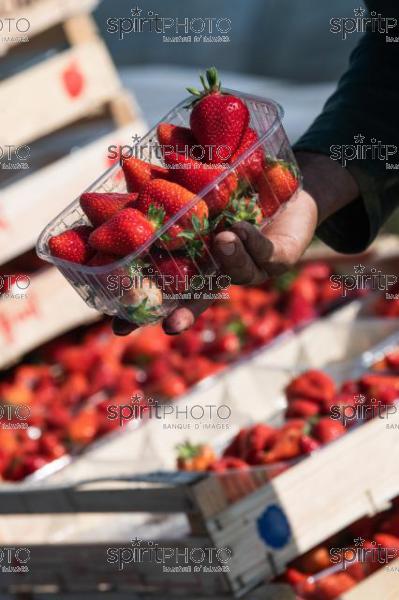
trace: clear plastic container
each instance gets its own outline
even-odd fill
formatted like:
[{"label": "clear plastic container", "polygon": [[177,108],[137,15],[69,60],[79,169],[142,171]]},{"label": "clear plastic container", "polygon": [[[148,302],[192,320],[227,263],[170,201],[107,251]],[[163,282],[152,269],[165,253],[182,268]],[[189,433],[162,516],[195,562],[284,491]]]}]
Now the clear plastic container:
[{"label": "clear plastic container", "polygon": [[[90,224],[80,205],[78,198],[51,222],[40,235],[37,245],[37,252],[39,257],[55,265],[89,306],[105,314],[116,316],[140,325],[158,321],[168,315],[181,301],[201,292],[206,288],[211,293],[222,293],[227,280],[217,280],[217,266],[211,251],[212,232],[196,236],[201,248],[199,255],[192,258],[189,248],[189,240],[177,251],[169,250],[162,241],[174,225],[194,206],[211,192],[219,190],[225,179],[234,172],[239,182],[240,190],[244,190],[244,196],[257,210],[257,226],[264,227],[297,193],[301,186],[301,177],[291,148],[281,121],[283,113],[282,108],[273,101],[229,90],[223,90],[242,99],[248,107],[250,115],[250,127],[257,133],[258,139],[214,181],[197,194],[191,203],[172,217],[157,230],[153,237],[133,253],[112,263],[93,267],[59,259],[51,255],[48,243],[50,238],[74,227]],[[261,148],[268,167],[277,161],[290,171],[295,180],[296,190],[281,202],[270,185],[270,178],[265,167],[255,184],[243,175],[242,164]],[[116,164],[103,174],[86,192],[113,193],[126,193],[127,189],[121,166]],[[165,278],[160,276],[164,259],[175,260],[189,257],[192,267],[187,278],[185,272],[180,272],[184,281],[184,294],[173,284],[165,283]],[[135,157],[163,167],[162,153],[156,137],[156,126],[133,148]],[[179,104],[159,121],[189,127],[190,111],[186,108],[192,97]],[[217,227],[227,228],[224,221]]]}]

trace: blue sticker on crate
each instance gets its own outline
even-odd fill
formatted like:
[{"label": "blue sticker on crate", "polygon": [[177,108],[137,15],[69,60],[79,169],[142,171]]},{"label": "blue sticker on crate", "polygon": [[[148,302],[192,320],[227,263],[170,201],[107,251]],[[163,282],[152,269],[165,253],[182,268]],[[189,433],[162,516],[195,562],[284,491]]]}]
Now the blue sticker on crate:
[{"label": "blue sticker on crate", "polygon": [[260,537],[271,547],[276,549],[280,549],[287,545],[291,538],[291,529],[287,517],[281,508],[277,505],[270,505],[258,519],[257,522],[257,526]]}]

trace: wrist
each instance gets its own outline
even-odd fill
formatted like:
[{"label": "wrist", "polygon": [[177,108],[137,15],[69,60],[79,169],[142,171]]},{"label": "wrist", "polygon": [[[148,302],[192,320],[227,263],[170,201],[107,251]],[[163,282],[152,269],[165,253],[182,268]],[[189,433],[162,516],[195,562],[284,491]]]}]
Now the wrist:
[{"label": "wrist", "polygon": [[342,167],[326,155],[319,154],[308,152],[297,152],[296,157],[303,176],[303,188],[313,199],[316,205],[318,215],[317,220],[319,224],[336,212],[356,199],[360,193],[359,188],[355,180],[348,170]]}]

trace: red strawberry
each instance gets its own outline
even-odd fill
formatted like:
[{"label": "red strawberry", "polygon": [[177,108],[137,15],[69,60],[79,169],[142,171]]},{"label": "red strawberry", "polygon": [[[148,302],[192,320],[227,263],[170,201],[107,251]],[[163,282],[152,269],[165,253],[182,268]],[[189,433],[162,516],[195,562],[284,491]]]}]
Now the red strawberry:
[{"label": "red strawberry", "polygon": [[309,454],[319,449],[320,447],[320,443],[312,438],[312,437],[305,435],[303,435],[300,440],[301,448],[302,452],[306,454]]},{"label": "red strawberry", "polygon": [[136,158],[132,157],[127,159],[123,160],[122,167],[124,173],[128,191],[131,192],[140,192],[151,179],[160,178],[168,178],[168,170],[160,166],[154,165]]},{"label": "red strawberry", "polygon": [[209,346],[207,350],[211,357],[221,357],[225,359],[225,360],[229,359],[230,360],[239,354],[241,347],[241,343],[239,338],[237,334],[232,331],[228,331],[216,336],[216,338]]},{"label": "red strawberry", "polygon": [[[198,220],[201,225],[205,226],[208,215],[208,209],[206,203],[202,200],[197,198],[195,194],[175,183],[160,179],[154,179],[148,183],[140,194],[136,204],[136,208],[145,214],[149,213],[151,207],[153,207],[164,210],[167,216],[172,217],[181,210],[188,209],[179,220],[179,224],[190,229],[193,227],[193,218]],[[189,207],[193,202],[193,206]]]},{"label": "red strawberry", "polygon": [[293,295],[288,298],[287,303],[285,310],[285,315],[289,320],[293,326],[303,323],[311,321],[316,318],[318,314],[313,303],[310,302],[301,295]]},{"label": "red strawberry", "polygon": [[160,123],[157,128],[157,134],[158,140],[162,148],[165,159],[168,158],[170,152],[175,153],[181,153],[188,156],[193,146],[196,146],[196,141],[190,129],[169,123]]},{"label": "red strawberry", "polygon": [[356,586],[356,581],[345,572],[340,573],[332,574],[316,582],[316,589],[314,595],[315,600],[333,600],[338,598],[345,592]]},{"label": "red strawberry", "polygon": [[170,372],[159,380],[156,383],[154,388],[156,393],[160,394],[164,398],[170,399],[183,395],[187,388],[186,384],[181,376],[172,372]]},{"label": "red strawberry", "polygon": [[323,444],[326,444],[332,442],[346,433],[346,430],[342,423],[336,420],[334,420],[328,417],[322,417],[316,424],[313,428],[312,435],[319,441]]},{"label": "red strawberry", "polygon": [[138,210],[131,208],[125,208],[114,216],[108,221],[96,229],[90,236],[89,242],[92,247],[101,252],[107,254],[112,254],[123,257],[137,250],[144,244],[149,241],[156,231],[155,225]]},{"label": "red strawberry", "polygon": [[49,248],[52,255],[63,260],[84,264],[93,257],[94,252],[88,244],[88,239],[93,230],[90,226],[80,226],[66,231],[49,239]]},{"label": "red strawberry", "polygon": [[[239,177],[249,181],[249,183],[254,184],[263,172],[265,168],[265,161],[264,152],[262,146],[260,146],[255,150],[244,160],[236,167],[236,172]],[[249,127],[244,134],[238,150],[234,153],[228,162],[232,164],[235,162],[259,140],[257,133]]]},{"label": "red strawberry", "polygon": [[218,460],[211,464],[208,470],[214,472],[224,472],[228,470],[246,470],[250,467],[246,462],[238,458],[232,457],[226,457]]},{"label": "red strawberry", "polygon": [[281,328],[281,316],[275,311],[272,309],[267,311],[264,316],[256,320],[248,329],[248,337],[256,344],[265,344],[275,337]]},{"label": "red strawberry", "polygon": [[240,145],[244,134],[248,127],[250,116],[246,104],[239,98],[221,92],[221,85],[216,68],[212,67],[206,71],[207,83],[202,75],[201,78],[204,88],[203,92],[188,87],[189,92],[198,97],[194,102],[190,118],[190,126],[195,137],[201,145],[211,147],[212,152],[207,162],[218,163],[226,162],[236,151]]},{"label": "red strawberry", "polygon": [[328,375],[322,371],[311,369],[301,374],[290,382],[285,391],[288,399],[289,400],[299,397],[308,399],[320,403],[329,402],[336,395],[336,388],[334,380]]},{"label": "red strawberry", "polygon": [[[174,153],[170,153],[167,157],[167,166],[171,167],[169,179],[193,192],[193,193],[198,194],[211,184],[227,170],[222,166],[213,166],[212,168],[193,159]],[[210,216],[216,216],[222,212],[228,204],[232,194],[237,187],[237,179],[236,174],[232,173],[218,184],[216,188],[207,194],[204,199],[208,206]]]},{"label": "red strawberry", "polygon": [[115,214],[127,206],[133,205],[138,196],[137,193],[128,194],[114,193],[97,193],[87,192],[82,195],[80,199],[80,204],[82,209],[94,227],[98,227],[99,226],[108,220]]},{"label": "red strawberry", "polygon": [[317,403],[307,399],[296,398],[290,402],[286,412],[286,418],[299,417],[308,418],[319,414],[320,410],[320,407]]},{"label": "red strawberry", "polygon": [[171,293],[185,293],[190,287],[190,282],[192,277],[197,274],[197,270],[193,262],[188,259],[179,257],[175,257],[162,260],[156,263],[156,267],[158,278],[157,278],[159,286],[166,292]]},{"label": "red strawberry", "polygon": [[298,187],[298,181],[293,167],[283,161],[268,162],[266,169],[258,179],[256,184],[259,194],[259,201],[266,216],[272,216],[281,205],[290,199]]}]

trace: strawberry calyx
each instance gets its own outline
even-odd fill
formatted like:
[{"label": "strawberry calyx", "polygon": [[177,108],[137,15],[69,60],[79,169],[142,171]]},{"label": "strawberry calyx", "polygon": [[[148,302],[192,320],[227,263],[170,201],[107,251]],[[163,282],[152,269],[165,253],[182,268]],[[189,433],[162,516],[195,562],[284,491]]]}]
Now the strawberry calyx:
[{"label": "strawberry calyx", "polygon": [[209,232],[209,220],[206,218],[201,222],[199,218],[195,215],[193,215],[191,220],[192,224],[192,229],[186,229],[178,233],[177,237],[182,238],[186,241],[185,246],[185,250],[191,259],[201,256],[205,246],[205,241],[201,236],[206,236]]},{"label": "strawberry calyx", "polygon": [[159,314],[156,309],[160,309],[160,306],[157,307],[151,306],[151,308],[147,307],[148,300],[146,297],[141,303],[136,306],[130,306],[126,307],[129,317],[132,318],[137,325],[145,325],[159,320]]},{"label": "strawberry calyx", "polygon": [[273,284],[273,288],[280,292],[287,292],[291,287],[293,283],[296,279],[298,275],[298,270],[289,271],[280,275],[274,279]]},{"label": "strawberry calyx", "polygon": [[151,204],[149,207],[147,215],[148,220],[149,220],[156,230],[160,228],[163,224],[165,219],[166,213],[164,209]]},{"label": "strawberry calyx", "polygon": [[201,454],[202,448],[202,444],[193,444],[187,440],[187,441],[177,445],[176,449],[178,453],[178,458],[182,460],[189,460],[195,458]]},{"label": "strawberry calyx", "polygon": [[226,223],[230,225],[242,221],[246,221],[255,225],[257,225],[262,218],[262,212],[257,202],[257,196],[247,197],[243,196],[240,194],[233,195],[226,210],[221,213],[222,218],[225,219]]},{"label": "strawberry calyx", "polygon": [[185,108],[191,108],[204,97],[210,94],[215,93],[220,93],[221,89],[221,81],[216,67],[212,67],[206,70],[205,75],[200,73],[200,79],[203,86],[203,90],[201,91],[194,87],[188,87],[186,88],[189,93],[196,97],[192,103]]}]

